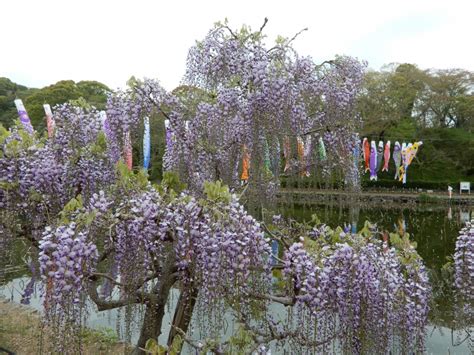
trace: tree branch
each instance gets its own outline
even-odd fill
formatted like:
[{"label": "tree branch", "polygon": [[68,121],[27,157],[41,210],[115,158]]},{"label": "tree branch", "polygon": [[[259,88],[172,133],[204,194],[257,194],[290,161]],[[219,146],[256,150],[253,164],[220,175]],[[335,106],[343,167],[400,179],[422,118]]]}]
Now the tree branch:
[{"label": "tree branch", "polygon": [[267,234],[268,233],[273,239],[277,240],[283,244],[286,249],[289,249],[290,245],[284,239],[280,237],[275,235],[274,233],[270,231],[266,224],[262,222],[261,224]]},{"label": "tree branch", "polygon": [[238,37],[232,30],[229,26],[225,25],[224,24],[223,28],[227,29],[230,33],[234,39],[238,39]]},{"label": "tree branch", "polygon": [[295,304],[294,300],[288,297],[274,296],[272,295],[251,293],[250,296],[256,298],[256,299],[267,300],[285,305],[286,306],[292,306]]},{"label": "tree branch", "polygon": [[262,25],[259,30],[260,35],[261,34],[264,28],[268,22],[268,18],[266,16],[264,19],[264,23]]},{"label": "tree branch", "polygon": [[298,32],[288,41],[286,45],[288,46],[291,42],[295,40],[299,35],[305,31],[309,30],[307,29],[309,28],[305,28],[303,29]]},{"label": "tree branch", "polygon": [[105,278],[112,282],[113,284],[122,288],[126,287],[125,286],[125,285],[118,282],[112,277],[110,275],[103,273],[102,273],[95,272],[91,273],[89,278],[95,278],[100,277]]},{"label": "tree branch", "polygon": [[102,311],[117,308],[136,303],[153,302],[155,298],[152,294],[141,292],[136,292],[133,297],[125,299],[113,300],[107,301],[101,298],[98,294],[97,290],[96,281],[91,281],[88,288],[88,294],[91,300],[97,305],[98,311]]}]

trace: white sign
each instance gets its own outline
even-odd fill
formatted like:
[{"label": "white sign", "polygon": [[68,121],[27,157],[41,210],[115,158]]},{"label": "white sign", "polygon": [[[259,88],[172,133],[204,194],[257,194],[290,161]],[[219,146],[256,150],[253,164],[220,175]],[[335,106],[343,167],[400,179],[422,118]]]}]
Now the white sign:
[{"label": "white sign", "polygon": [[469,195],[470,193],[470,182],[460,182],[460,194],[463,191],[468,191]]}]

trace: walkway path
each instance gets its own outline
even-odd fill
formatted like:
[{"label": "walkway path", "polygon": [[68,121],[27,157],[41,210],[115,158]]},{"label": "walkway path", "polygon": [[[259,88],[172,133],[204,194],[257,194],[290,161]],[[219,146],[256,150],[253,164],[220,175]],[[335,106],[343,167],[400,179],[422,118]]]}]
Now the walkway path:
[{"label": "walkway path", "polygon": [[324,201],[329,199],[346,200],[352,201],[356,199],[365,202],[381,202],[385,201],[389,202],[408,203],[445,203],[474,205],[474,193],[453,194],[452,198],[449,199],[448,193],[436,192],[431,193],[399,190],[395,191],[385,190],[387,191],[378,191],[370,190],[357,193],[340,190],[305,189],[301,188],[299,189],[281,189],[278,194],[283,199],[292,199],[298,201],[307,203]]}]

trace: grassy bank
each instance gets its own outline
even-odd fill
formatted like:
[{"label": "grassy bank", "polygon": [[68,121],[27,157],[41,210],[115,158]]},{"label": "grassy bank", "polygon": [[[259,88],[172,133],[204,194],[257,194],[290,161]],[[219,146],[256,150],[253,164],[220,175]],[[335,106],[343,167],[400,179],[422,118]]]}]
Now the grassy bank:
[{"label": "grassy bank", "polygon": [[[49,353],[47,350],[51,342],[51,336],[47,330],[42,330],[38,312],[32,308],[10,302],[4,298],[0,298],[0,347],[8,350],[18,355],[27,355],[40,353],[41,348],[40,343],[42,339],[43,343],[42,352]],[[125,354],[130,353],[131,348],[118,340],[113,331],[105,330],[99,331],[87,329],[83,332],[84,350],[83,354]]]}]

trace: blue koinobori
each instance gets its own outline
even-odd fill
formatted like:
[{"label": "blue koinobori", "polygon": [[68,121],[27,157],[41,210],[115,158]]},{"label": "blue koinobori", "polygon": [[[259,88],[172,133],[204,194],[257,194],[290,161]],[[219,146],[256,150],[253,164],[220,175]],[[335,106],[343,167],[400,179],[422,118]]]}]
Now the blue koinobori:
[{"label": "blue koinobori", "polygon": [[143,152],[144,156],[143,163],[144,168],[147,169],[149,168],[150,160],[150,129],[149,118],[145,116],[144,123],[144,127],[143,148]]}]

